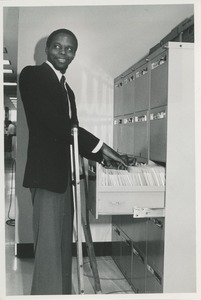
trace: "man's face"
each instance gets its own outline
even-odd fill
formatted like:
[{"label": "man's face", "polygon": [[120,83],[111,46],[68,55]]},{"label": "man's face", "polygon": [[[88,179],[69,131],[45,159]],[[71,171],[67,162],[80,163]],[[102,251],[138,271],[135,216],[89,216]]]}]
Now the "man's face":
[{"label": "man's face", "polygon": [[65,73],[66,70],[68,66],[74,58],[77,49],[76,48],[76,42],[74,38],[72,36],[65,33],[60,33],[56,35],[55,35],[51,43],[49,48],[46,47],[46,52],[48,61],[52,63],[52,64],[55,68],[63,73]]}]

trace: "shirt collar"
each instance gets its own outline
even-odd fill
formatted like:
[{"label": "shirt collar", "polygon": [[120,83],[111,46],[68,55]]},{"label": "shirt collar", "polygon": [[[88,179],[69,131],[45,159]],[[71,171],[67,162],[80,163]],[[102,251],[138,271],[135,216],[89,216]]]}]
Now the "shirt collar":
[{"label": "shirt collar", "polygon": [[62,75],[66,76],[65,75],[65,73],[63,74],[58,70],[55,69],[51,62],[47,61],[45,62],[52,68],[56,75],[59,81],[61,80]]}]

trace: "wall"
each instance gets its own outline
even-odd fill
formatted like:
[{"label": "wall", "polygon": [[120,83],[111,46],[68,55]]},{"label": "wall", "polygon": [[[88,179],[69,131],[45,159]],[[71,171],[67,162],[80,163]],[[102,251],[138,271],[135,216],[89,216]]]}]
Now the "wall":
[{"label": "wall", "polygon": [[[79,118],[81,125],[95,134],[108,144],[112,145],[112,128],[113,78],[103,71],[93,59],[93,48],[87,46],[89,43],[84,24],[80,23],[78,18],[76,9],[70,7],[56,8],[52,7],[36,8],[25,8],[21,7],[19,10],[19,26],[18,49],[18,72],[20,72],[25,65],[40,64],[46,59],[45,52],[45,39],[54,29],[66,27],[70,29],[77,35],[79,42],[78,52],[74,62],[69,67],[67,79],[70,85],[75,92]],[[16,190],[17,199],[16,212],[18,221],[16,225],[16,243],[31,243],[33,238],[32,235],[32,210],[30,194],[29,190],[22,187],[23,178],[26,156],[28,136],[28,132],[23,107],[18,92],[18,140],[17,163]],[[96,224],[92,229],[92,233],[94,241],[105,240],[110,240],[111,232],[110,217],[104,217],[97,221],[92,218],[91,222]],[[83,34],[84,38],[80,38]],[[93,42],[96,43],[96,38]]]}]

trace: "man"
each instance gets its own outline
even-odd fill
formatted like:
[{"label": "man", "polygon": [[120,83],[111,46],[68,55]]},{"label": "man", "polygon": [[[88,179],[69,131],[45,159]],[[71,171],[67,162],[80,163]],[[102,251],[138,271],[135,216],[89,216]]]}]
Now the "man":
[{"label": "man", "polygon": [[12,137],[13,136],[17,135],[16,134],[16,128],[14,124],[13,125],[12,121],[9,121],[9,124],[7,130],[7,134]]},{"label": "man", "polygon": [[[20,75],[19,81],[19,85],[28,125],[29,131],[29,140],[26,165],[23,186],[30,188],[32,196],[33,208],[33,221],[35,256],[35,262],[31,294],[71,294],[72,237],[73,216],[72,189],[70,182],[70,158],[71,128],[73,124],[79,125],[78,123],[74,93],[66,82],[59,82],[65,80],[64,76],[69,65],[75,57],[78,45],[77,39],[71,31],[64,29],[59,29],[50,34],[47,40],[46,49],[47,61],[39,66],[28,66],[23,69]],[[101,163],[103,159],[108,166],[113,161],[121,166],[125,167],[124,158],[89,132],[78,126],[78,138],[80,154]]]}]

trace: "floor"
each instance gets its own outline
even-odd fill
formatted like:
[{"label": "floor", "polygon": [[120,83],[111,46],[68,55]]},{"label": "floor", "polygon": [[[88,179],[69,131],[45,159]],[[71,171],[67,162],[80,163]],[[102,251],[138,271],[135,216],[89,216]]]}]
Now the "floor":
[{"label": "floor", "polygon": [[[5,243],[6,249],[6,292],[7,296],[22,295],[29,295],[30,293],[33,265],[34,259],[20,259],[15,256],[14,246],[15,228],[13,220],[14,218],[14,206],[15,184],[14,185],[15,177],[15,163],[9,156],[5,154],[5,221],[10,221],[6,225],[6,239]],[[110,256],[97,257],[97,263],[101,286],[102,294],[132,294],[133,292],[130,286]],[[84,260],[84,294],[95,294],[94,289],[94,281],[87,256]],[[77,261],[75,257],[73,259],[73,294],[78,294],[77,269]]]}]

